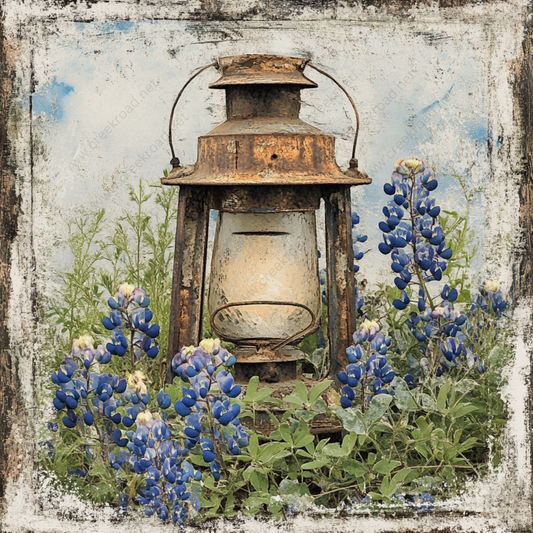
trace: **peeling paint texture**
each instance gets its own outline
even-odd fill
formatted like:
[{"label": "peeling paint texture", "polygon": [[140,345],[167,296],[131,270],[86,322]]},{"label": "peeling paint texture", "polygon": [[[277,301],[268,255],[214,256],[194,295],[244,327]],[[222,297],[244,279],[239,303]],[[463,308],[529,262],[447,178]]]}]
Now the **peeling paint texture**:
[{"label": "peeling paint texture", "polygon": [[[223,0],[81,1],[5,0],[0,7],[0,466],[1,531],[6,533],[45,532],[148,532],[165,530],[170,527],[140,516],[117,520],[110,507],[91,507],[70,494],[60,494],[36,468],[38,427],[49,414],[35,400],[44,324],[40,318],[40,301],[57,288],[54,270],[68,266],[71,259],[65,246],[67,222],[104,206],[110,213],[123,205],[128,186],[144,178],[154,182],[170,164],[166,127],[173,99],[192,72],[219,57],[243,54],[277,54],[307,58],[334,75],[354,97],[362,120],[358,148],[359,168],[372,177],[373,184],[353,189],[351,198],[370,241],[376,242],[383,184],[388,180],[396,159],[411,155],[429,159],[443,173],[469,170],[469,184],[482,189],[470,213],[483,256],[471,271],[498,280],[514,295],[515,363],[509,368],[504,396],[510,408],[502,465],[481,481],[472,483],[464,494],[418,516],[362,515],[344,518],[316,513],[282,522],[243,518],[211,522],[190,530],[234,532],[488,532],[533,532],[531,501],[531,469],[533,450],[530,427],[532,405],[533,217],[533,36],[530,0],[269,0]],[[177,111],[174,132],[176,154],[185,166],[196,162],[197,138],[225,120],[223,94],[206,87],[218,77],[215,70],[203,72],[184,94]],[[353,139],[353,111],[335,85],[314,71],[305,72],[320,87],[302,92],[302,120],[336,137],[337,164],[346,169]],[[376,250],[369,252],[360,264],[370,283],[393,280]],[[444,208],[457,208],[458,188],[453,178],[442,178],[439,199]],[[338,246],[347,246],[350,236],[325,236],[321,227],[318,242],[334,239]],[[354,326],[345,321],[337,325],[348,338]],[[351,202],[348,194],[341,198],[332,193],[329,203]],[[338,298],[352,289],[338,280]],[[207,237],[203,234],[195,247],[207,247]]]}]

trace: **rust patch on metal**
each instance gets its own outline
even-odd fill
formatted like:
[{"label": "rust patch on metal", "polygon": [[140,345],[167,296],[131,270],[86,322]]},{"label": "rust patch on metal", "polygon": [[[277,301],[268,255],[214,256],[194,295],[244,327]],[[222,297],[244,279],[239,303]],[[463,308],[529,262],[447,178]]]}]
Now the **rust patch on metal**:
[{"label": "rust patch on metal", "polygon": [[371,183],[371,180],[360,173],[347,175],[338,168],[335,161],[335,139],[331,136],[304,132],[288,133],[287,128],[304,129],[305,123],[297,119],[291,124],[270,119],[255,119],[252,123],[246,120],[232,121],[231,130],[229,125],[224,125],[207,136],[200,137],[198,149],[198,162],[194,172],[190,175],[174,179],[175,169],[162,183],[170,185],[198,185],[213,186],[241,184],[246,185],[310,185],[333,184],[358,185]]},{"label": "rust patch on metal", "polygon": [[317,211],[320,206],[320,190],[318,186],[271,186],[263,188],[259,191],[255,186],[222,186],[218,188],[213,196],[213,209],[229,212],[281,212],[304,211]]},{"label": "rust patch on metal", "polygon": [[331,362],[330,377],[336,380],[337,372],[349,363],[345,350],[352,342],[352,335],[356,328],[355,318],[356,316],[353,262],[351,224],[351,201],[350,188],[343,186],[324,187],[324,193],[326,212],[326,239],[327,269],[328,329]]},{"label": "rust patch on metal", "polygon": [[272,55],[241,55],[219,58],[219,65],[222,75],[220,79],[208,86],[212,88],[223,88],[234,85],[267,84],[296,85],[302,88],[317,88],[317,84],[303,75],[303,70],[309,59]]},{"label": "rust patch on metal", "polygon": [[[209,133],[199,138],[198,147],[198,159],[193,171],[181,167],[177,158],[173,157],[173,170],[161,183],[168,185],[201,185],[205,186],[242,185],[323,185],[330,184],[357,185],[370,183],[368,176],[358,170],[354,157],[355,146],[359,124],[357,110],[353,101],[346,91],[332,76],[313,66],[317,70],[333,80],[349,98],[357,116],[357,126],[349,172],[342,172],[335,160],[335,138],[304,122],[299,118],[301,89],[310,87],[302,72],[308,60],[266,55],[247,55],[219,59],[219,64],[224,76],[209,87],[226,89],[226,104],[227,120]],[[179,93],[178,98],[191,80],[193,76]],[[195,76],[209,67],[200,70]]]},{"label": "rust patch on metal", "polygon": [[201,339],[201,333],[203,313],[204,283],[207,251],[209,214],[208,193],[207,189],[184,186],[180,191],[178,210],[174,260],[169,337],[169,345],[166,366],[166,379],[168,383],[172,382],[173,376],[171,365],[173,356],[184,346],[198,345]]}]

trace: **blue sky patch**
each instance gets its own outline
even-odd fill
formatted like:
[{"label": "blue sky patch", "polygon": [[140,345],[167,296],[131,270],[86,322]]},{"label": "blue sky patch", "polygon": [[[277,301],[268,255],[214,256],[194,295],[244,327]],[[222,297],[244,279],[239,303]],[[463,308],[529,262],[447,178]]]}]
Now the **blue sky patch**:
[{"label": "blue sky patch", "polygon": [[57,78],[54,77],[52,81],[47,85],[42,87],[38,92],[33,95],[33,112],[35,116],[44,113],[55,120],[60,120],[63,116],[63,100],[69,93],[74,91],[73,87],[62,82],[57,82]]}]

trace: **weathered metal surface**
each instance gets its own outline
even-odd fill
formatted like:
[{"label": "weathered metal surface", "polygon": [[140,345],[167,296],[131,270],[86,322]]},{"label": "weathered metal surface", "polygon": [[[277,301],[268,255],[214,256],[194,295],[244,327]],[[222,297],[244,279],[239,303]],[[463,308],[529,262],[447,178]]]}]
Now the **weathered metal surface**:
[{"label": "weathered metal surface", "polygon": [[235,368],[235,378],[237,383],[244,384],[248,384],[250,379],[255,376],[259,377],[260,381],[272,384],[281,384],[285,383],[294,386],[294,383],[301,380],[301,367],[297,363],[306,360],[306,355],[298,347],[288,344],[284,346],[273,347],[269,342],[265,342],[252,346],[244,346],[240,345],[235,352],[236,361]]},{"label": "weathered metal surface", "polygon": [[[173,169],[163,183],[170,185],[190,184],[210,186],[233,185],[283,185],[290,184],[311,185],[332,184],[357,185],[370,183],[368,176],[353,169],[347,174],[341,171],[335,160],[335,139],[299,119],[300,103],[300,90],[309,86],[300,82],[306,80],[301,71],[306,64],[306,60],[276,56],[249,55],[220,59],[223,77],[209,87],[226,88],[226,107],[227,121],[198,140],[198,159],[193,172],[183,170],[179,165],[179,161],[174,158]],[[356,139],[352,151],[352,159],[359,128],[359,120],[355,104],[344,88],[334,80],[349,98],[357,117]]]},{"label": "weathered metal surface", "polygon": [[310,185],[333,184],[358,185],[371,183],[371,180],[363,175],[346,175],[338,167],[335,161],[335,140],[332,136],[302,133],[286,133],[287,129],[304,129],[305,123],[298,120],[293,121],[265,119],[235,121],[231,124],[224,124],[219,131],[215,130],[207,136],[199,137],[198,160],[194,173],[174,180],[174,169],[165,180],[166,184],[186,184],[212,186],[241,184],[246,185]]},{"label": "weathered metal surface", "polygon": [[[300,120],[300,93],[306,61],[295,58],[253,55],[220,59],[222,78],[210,86],[226,89],[227,121],[199,139],[198,162],[194,167],[177,167],[161,182],[167,185],[182,184],[222,188],[214,193],[210,207],[217,207],[220,212],[214,246],[209,296],[209,307],[213,331],[222,339],[240,344],[262,343],[268,339],[271,352],[317,329],[320,304],[315,216],[322,192],[319,186],[342,184],[343,198],[347,196],[349,204],[341,206],[342,216],[327,212],[330,237],[346,232],[346,217],[350,218],[349,191],[351,185],[370,183],[370,179],[358,170],[353,154],[348,172],[342,172],[336,164],[334,138]],[[263,366],[242,360],[236,373],[243,379],[258,374],[265,380],[297,379],[297,368],[295,362],[273,363]],[[346,333],[338,334],[336,316],[342,323],[342,313],[353,313],[356,309],[340,291],[332,291],[329,314],[333,317],[331,354],[337,354],[338,346],[345,346]],[[328,256],[329,277],[336,277],[339,287],[353,285],[353,271],[339,268],[342,261],[340,246],[345,245],[344,258],[351,247],[351,238],[338,241],[333,263]],[[292,305],[311,308],[311,323],[305,321],[305,314]],[[332,79],[348,96],[357,116],[357,132],[359,121],[355,104],[344,88],[328,74],[316,69]],[[310,232],[301,224],[303,220],[313,221]],[[348,324],[354,324],[354,318],[345,317]],[[327,202],[333,198],[327,189]],[[293,254],[300,247],[304,253]]]},{"label": "weathered metal surface", "polygon": [[207,252],[209,213],[209,192],[204,188],[189,187],[185,186],[180,189],[174,259],[169,338],[169,346],[167,358],[166,377],[168,383],[172,382],[173,376],[171,365],[172,357],[184,346],[197,345],[201,339],[201,333],[203,313],[204,285]]},{"label": "weathered metal surface", "polygon": [[349,187],[335,186],[323,189],[325,204],[326,255],[327,259],[327,282],[328,332],[331,362],[330,377],[336,380],[337,372],[349,362],[345,352],[346,348],[352,343],[352,335],[356,327],[355,287],[354,282],[351,222],[351,196]]},{"label": "weathered metal surface", "polygon": [[303,58],[260,54],[262,55],[244,55],[219,58],[219,67],[222,72],[222,77],[210,85],[211,88],[223,88],[234,85],[268,84],[296,85],[302,88],[314,88],[318,85],[303,75],[303,69],[308,60]]},{"label": "weathered metal surface", "polygon": [[[300,90],[290,86],[283,85],[279,86],[273,85],[246,85],[244,86],[229,86],[225,88],[227,120],[233,120],[246,119],[252,117],[275,117],[279,118],[284,117],[298,119],[301,106]],[[317,132],[321,131],[313,128]]]},{"label": "weathered metal surface", "polygon": [[[309,422],[309,430],[312,435],[333,435],[343,432],[343,427],[339,420],[328,418],[324,414],[319,414]],[[255,425],[251,418],[247,417],[241,418],[242,423],[252,429],[259,432],[267,437],[278,428],[269,417],[268,412],[262,411],[256,411]],[[281,420],[285,411],[280,410],[271,412],[277,418]]]},{"label": "weathered metal surface", "polygon": [[[300,340],[308,334],[312,328],[316,329],[318,327],[317,314],[304,304],[292,301],[272,300],[256,300],[254,301],[237,301],[228,303],[221,305],[211,312],[210,319],[210,324],[213,331],[217,337],[227,341],[238,343],[247,342],[256,342],[261,343],[268,342],[272,350],[276,350],[294,341]],[[287,307],[296,308],[300,315],[302,309],[308,313],[308,323],[289,336],[283,339],[269,338],[269,341],[265,341],[263,336],[259,337],[247,338],[242,335],[239,328],[236,329],[239,335],[232,336],[217,326],[217,320],[219,313],[230,310],[235,313],[239,320],[246,322],[253,322],[241,311],[236,311],[233,309],[238,307],[257,307],[261,308],[268,307]],[[261,322],[268,324],[270,329],[272,321],[266,319],[265,314],[273,312],[271,311],[260,311],[261,318]],[[266,329],[261,328],[256,331],[261,335],[266,332]],[[283,319],[290,322],[291,316]],[[300,326],[305,322],[298,320]],[[222,323],[222,328],[228,325]]]},{"label": "weathered metal surface", "polygon": [[212,63],[205,66],[198,71],[189,78],[180,91],[177,96],[172,107],[169,120],[168,132],[168,136],[169,144],[172,156],[171,162],[172,168],[180,168],[180,161],[175,152],[172,139],[172,133],[173,119],[176,107],[180,98],[187,87],[195,78],[203,72],[211,67],[216,66],[216,63]]},{"label": "weathered metal surface", "polygon": [[222,186],[217,188],[213,198],[212,208],[224,212],[256,212],[265,213],[270,212],[317,211],[320,206],[320,187],[311,185],[303,186],[269,186],[258,189],[254,186]]}]

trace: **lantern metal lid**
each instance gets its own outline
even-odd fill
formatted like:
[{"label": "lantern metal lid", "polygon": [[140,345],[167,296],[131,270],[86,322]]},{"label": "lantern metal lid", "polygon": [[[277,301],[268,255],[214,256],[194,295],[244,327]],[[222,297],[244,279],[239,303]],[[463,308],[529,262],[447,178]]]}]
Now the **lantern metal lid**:
[{"label": "lantern metal lid", "polygon": [[182,167],[177,163],[162,183],[169,185],[224,186],[233,185],[356,185],[370,183],[368,176],[358,170],[356,160],[352,159],[349,171],[343,172],[338,166],[335,159],[335,138],[306,123],[299,118],[301,89],[314,88],[318,85],[305,77],[302,71],[308,63],[307,59],[268,55],[241,55],[220,59],[217,65],[222,74],[221,78],[210,85],[211,88],[226,89],[227,121],[198,139],[198,159],[196,164]]},{"label": "lantern metal lid", "polygon": [[220,58],[218,62],[218,67],[222,74],[220,79],[208,86],[212,88],[223,88],[235,85],[268,84],[297,85],[301,88],[314,88],[319,87],[316,83],[304,76],[303,71],[308,61],[308,59],[274,55],[247,55],[231,56]]}]

